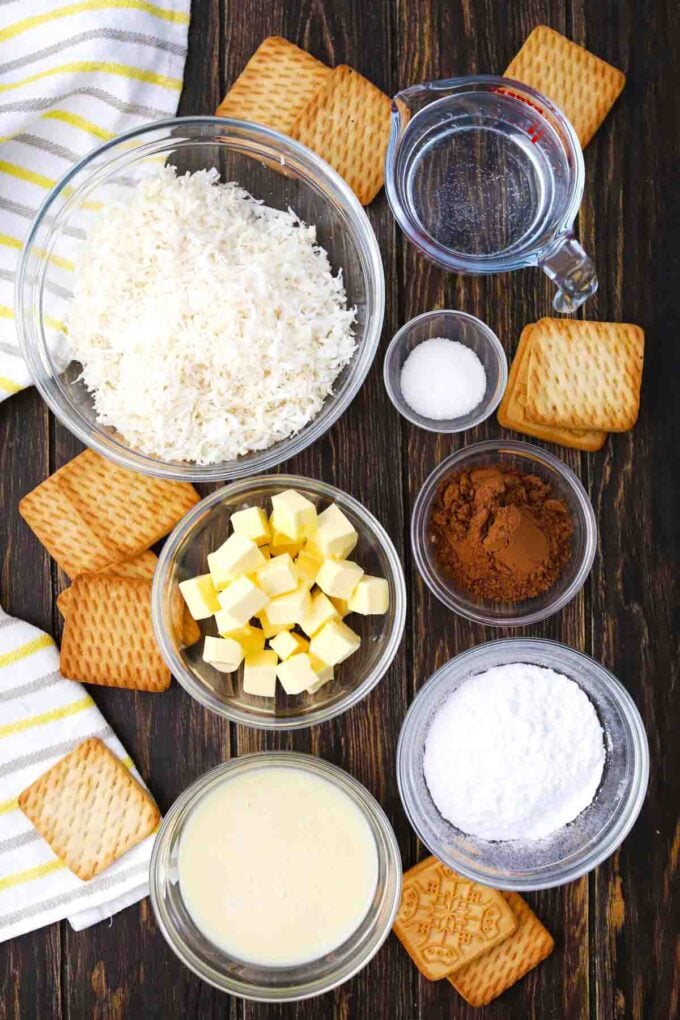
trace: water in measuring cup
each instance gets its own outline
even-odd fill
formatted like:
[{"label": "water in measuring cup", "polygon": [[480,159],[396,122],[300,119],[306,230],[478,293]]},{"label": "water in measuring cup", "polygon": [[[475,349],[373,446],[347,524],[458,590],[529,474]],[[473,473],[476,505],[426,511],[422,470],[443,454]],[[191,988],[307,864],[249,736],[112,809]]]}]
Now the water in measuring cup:
[{"label": "water in measuring cup", "polygon": [[544,122],[538,139],[531,109],[518,108],[517,102],[498,95],[477,96],[472,110],[468,101],[441,101],[447,105],[437,111],[438,103],[422,111],[418,142],[411,147],[406,169],[406,194],[412,213],[421,230],[454,255],[484,258],[518,256],[541,249],[550,237],[566,203],[566,184],[569,176],[563,149],[550,126]]}]

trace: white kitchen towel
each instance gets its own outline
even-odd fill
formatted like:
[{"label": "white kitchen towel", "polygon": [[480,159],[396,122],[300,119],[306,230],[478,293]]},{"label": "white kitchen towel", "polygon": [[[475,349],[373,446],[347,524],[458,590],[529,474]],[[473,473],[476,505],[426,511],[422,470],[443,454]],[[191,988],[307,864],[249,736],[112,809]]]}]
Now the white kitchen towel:
[{"label": "white kitchen towel", "polygon": [[14,280],[22,246],[34,216],[52,186],[72,165],[104,140],[150,121],[176,114],[186,55],[190,0],[75,0],[0,0],[0,401],[31,383],[19,351],[14,316]]},{"label": "white kitchen towel", "polygon": [[59,654],[51,637],[35,627],[0,612],[0,942],[66,917],[77,931],[110,916],[148,894],[148,867],[155,836],[149,836],[89,882],[82,881],[59,860],[19,808],[17,802],[19,793],[86,738],[99,737],[129,768],[138,781],[142,782],[129,756],[81,684],[64,679],[59,672]]}]

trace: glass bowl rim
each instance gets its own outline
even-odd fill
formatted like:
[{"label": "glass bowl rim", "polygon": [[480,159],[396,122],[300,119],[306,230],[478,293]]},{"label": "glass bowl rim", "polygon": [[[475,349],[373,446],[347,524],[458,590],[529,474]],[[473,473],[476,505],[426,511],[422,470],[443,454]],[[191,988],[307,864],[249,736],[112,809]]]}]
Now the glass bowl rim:
[{"label": "glass bowl rim", "polygon": [[[543,621],[561,610],[573,599],[583,586],[591,570],[598,544],[598,531],[594,510],[584,486],[572,469],[555,455],[533,444],[517,440],[491,439],[464,446],[443,459],[428,476],[418,492],[411,516],[410,536],[413,555],[419,574],[432,593],[449,609],[469,620],[488,626],[506,628],[529,625]],[[425,524],[425,516],[440,480],[449,471],[473,455],[507,451],[514,455],[540,461],[543,466],[559,475],[574,494],[577,510],[585,531],[583,556],[571,582],[559,596],[555,596],[542,608],[500,618],[483,609],[476,609],[439,584],[429,568],[423,550],[422,530]]]},{"label": "glass bowl rim", "polygon": [[[480,659],[499,648],[517,647],[519,662],[525,649],[537,646],[552,653],[554,660],[549,667],[568,675],[560,655],[571,661],[578,660],[586,666],[592,678],[612,696],[626,723],[633,747],[633,774],[629,794],[620,815],[605,838],[588,853],[570,867],[562,870],[555,866],[556,878],[531,882],[503,874],[502,889],[528,891],[556,888],[586,875],[609,857],[622,844],[637,820],[646,797],[650,768],[649,744],[645,727],[639,710],[628,690],[610,670],[586,653],[551,639],[534,637],[499,638],[474,646],[448,660],[431,675],[416,694],[408,708],[401,727],[396,751],[397,781],[401,802],[410,824],[417,836],[431,852],[449,866],[472,880],[488,885],[499,884],[484,871],[463,864],[428,844],[416,820],[413,802],[406,788],[406,773],[413,770],[413,748],[406,745],[416,721],[425,714],[452,671],[459,673],[470,660]],[[469,674],[467,679],[494,666],[492,660]]]},{"label": "glass bowl rim", "polygon": [[[191,697],[216,714],[233,722],[255,729],[278,731],[303,729],[326,722],[343,714],[361,701],[376,687],[393,662],[403,638],[406,623],[407,591],[403,567],[390,536],[377,518],[353,496],[325,482],[305,476],[281,474],[251,476],[235,481],[208,495],[188,511],[165,541],[154,575],[152,590],[152,620],[154,632],[162,655],[172,674]],[[191,670],[187,669],[175,650],[166,630],[164,588],[178,549],[205,511],[211,511],[226,498],[240,495],[255,487],[272,484],[301,489],[331,500],[340,499],[340,505],[348,505],[364,526],[368,526],[378,542],[388,561],[395,598],[394,622],[379,660],[363,681],[332,705],[308,714],[283,717],[252,717],[247,711],[227,706],[213,698],[205,688],[197,682]]]},{"label": "glass bowl rim", "polygon": [[[150,897],[156,921],[166,941],[184,965],[210,985],[239,998],[261,1002],[299,1001],[326,993],[350,979],[366,966],[386,941],[399,907],[402,881],[402,866],[400,850],[393,827],[377,798],[357,779],[343,768],[316,755],[294,751],[271,751],[263,750],[234,757],[213,767],[196,779],[177,796],[164,816],[153,846],[149,868]],[[193,963],[193,955],[188,953],[186,945],[168,922],[161,895],[160,859],[174,833],[175,820],[181,812],[187,812],[222,781],[225,776],[269,765],[299,768],[305,772],[321,776],[347,794],[365,818],[369,818],[378,829],[385,843],[384,860],[388,879],[393,877],[394,889],[387,923],[379,930],[367,951],[326,982],[314,982],[302,987],[302,994],[271,994],[261,987],[251,994],[236,981],[218,981]],[[376,842],[376,850],[380,856],[381,849]]]},{"label": "glass bowl rim", "polygon": [[[306,146],[281,133],[250,121],[212,116],[184,116],[154,120],[122,133],[95,147],[68,169],[50,190],[38,209],[21,252],[14,290],[18,339],[22,353],[40,395],[60,423],[86,446],[123,467],[163,479],[192,482],[209,482],[234,480],[275,467],[306,449],[335,424],[352,402],[364,383],[378,350],[385,312],[385,276],[378,240],[365,210],[348,184],[328,163]],[[22,324],[31,314],[27,295],[42,302],[43,282],[32,284],[28,280],[30,256],[50,209],[75,177],[103,155],[125,143],[145,135],[179,127],[219,127],[223,133],[245,131],[276,149],[287,148],[312,176],[330,187],[347,216],[357,248],[363,253],[366,271],[362,273],[374,307],[372,316],[366,320],[361,346],[350,363],[354,377],[342,398],[330,395],[333,405],[324,421],[319,423],[321,412],[297,433],[282,441],[282,449],[257,451],[254,464],[245,457],[215,465],[178,464],[161,460],[122,445],[95,422],[87,421],[64,393],[55,379],[59,374],[42,330],[39,342],[35,346]],[[88,181],[83,181],[67,202],[73,203]],[[52,224],[47,227],[49,241],[59,234]],[[48,382],[43,377],[44,367],[49,365]],[[59,389],[59,398],[51,391],[52,385]]]},{"label": "glass bowl rim", "polygon": [[[507,386],[508,374],[508,366],[506,353],[498,337],[484,321],[469,313],[447,308],[427,311],[408,320],[394,335],[387,348],[383,363],[383,377],[385,388],[394,407],[410,423],[426,431],[443,434],[456,434],[474,428],[489,418],[499,405]],[[415,326],[441,315],[457,319],[462,319],[475,325],[480,331],[493,355],[498,372],[498,380],[490,400],[480,402],[479,406],[481,410],[463,425],[453,424],[469,416],[444,420],[430,419],[413,411],[393,385],[389,375],[389,370],[410,330]]]}]

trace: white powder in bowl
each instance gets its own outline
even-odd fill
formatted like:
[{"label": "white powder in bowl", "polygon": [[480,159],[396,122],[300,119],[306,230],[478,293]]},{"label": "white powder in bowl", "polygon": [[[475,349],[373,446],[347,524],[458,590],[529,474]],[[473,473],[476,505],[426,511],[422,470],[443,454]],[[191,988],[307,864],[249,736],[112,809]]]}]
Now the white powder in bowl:
[{"label": "white powder in bowl", "polygon": [[552,670],[531,664],[516,663],[495,667],[466,681],[446,700],[435,715],[427,736],[424,761],[425,778],[432,797],[440,813],[461,831],[488,840],[522,840],[543,838],[573,820],[592,802],[601,780],[605,759],[602,729],[591,701],[575,682]]},{"label": "white powder in bowl", "polygon": [[458,419],[473,410],[483,399],[486,389],[486,373],[481,361],[472,349],[459,342],[443,338],[434,338],[422,342],[410,352],[402,367],[400,382],[402,395],[407,404],[419,415],[434,420]]}]

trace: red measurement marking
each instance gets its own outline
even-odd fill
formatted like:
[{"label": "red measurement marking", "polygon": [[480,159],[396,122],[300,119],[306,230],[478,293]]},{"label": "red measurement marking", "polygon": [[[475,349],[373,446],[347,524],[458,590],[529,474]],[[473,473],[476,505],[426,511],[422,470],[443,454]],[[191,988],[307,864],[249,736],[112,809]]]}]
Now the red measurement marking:
[{"label": "red measurement marking", "polygon": [[[492,91],[498,94],[503,94],[515,99],[539,112],[541,116],[545,116],[544,110],[537,104],[523,95],[505,86],[493,87]],[[529,127],[528,132],[531,142],[535,145],[543,134],[545,130],[534,122]]]}]

